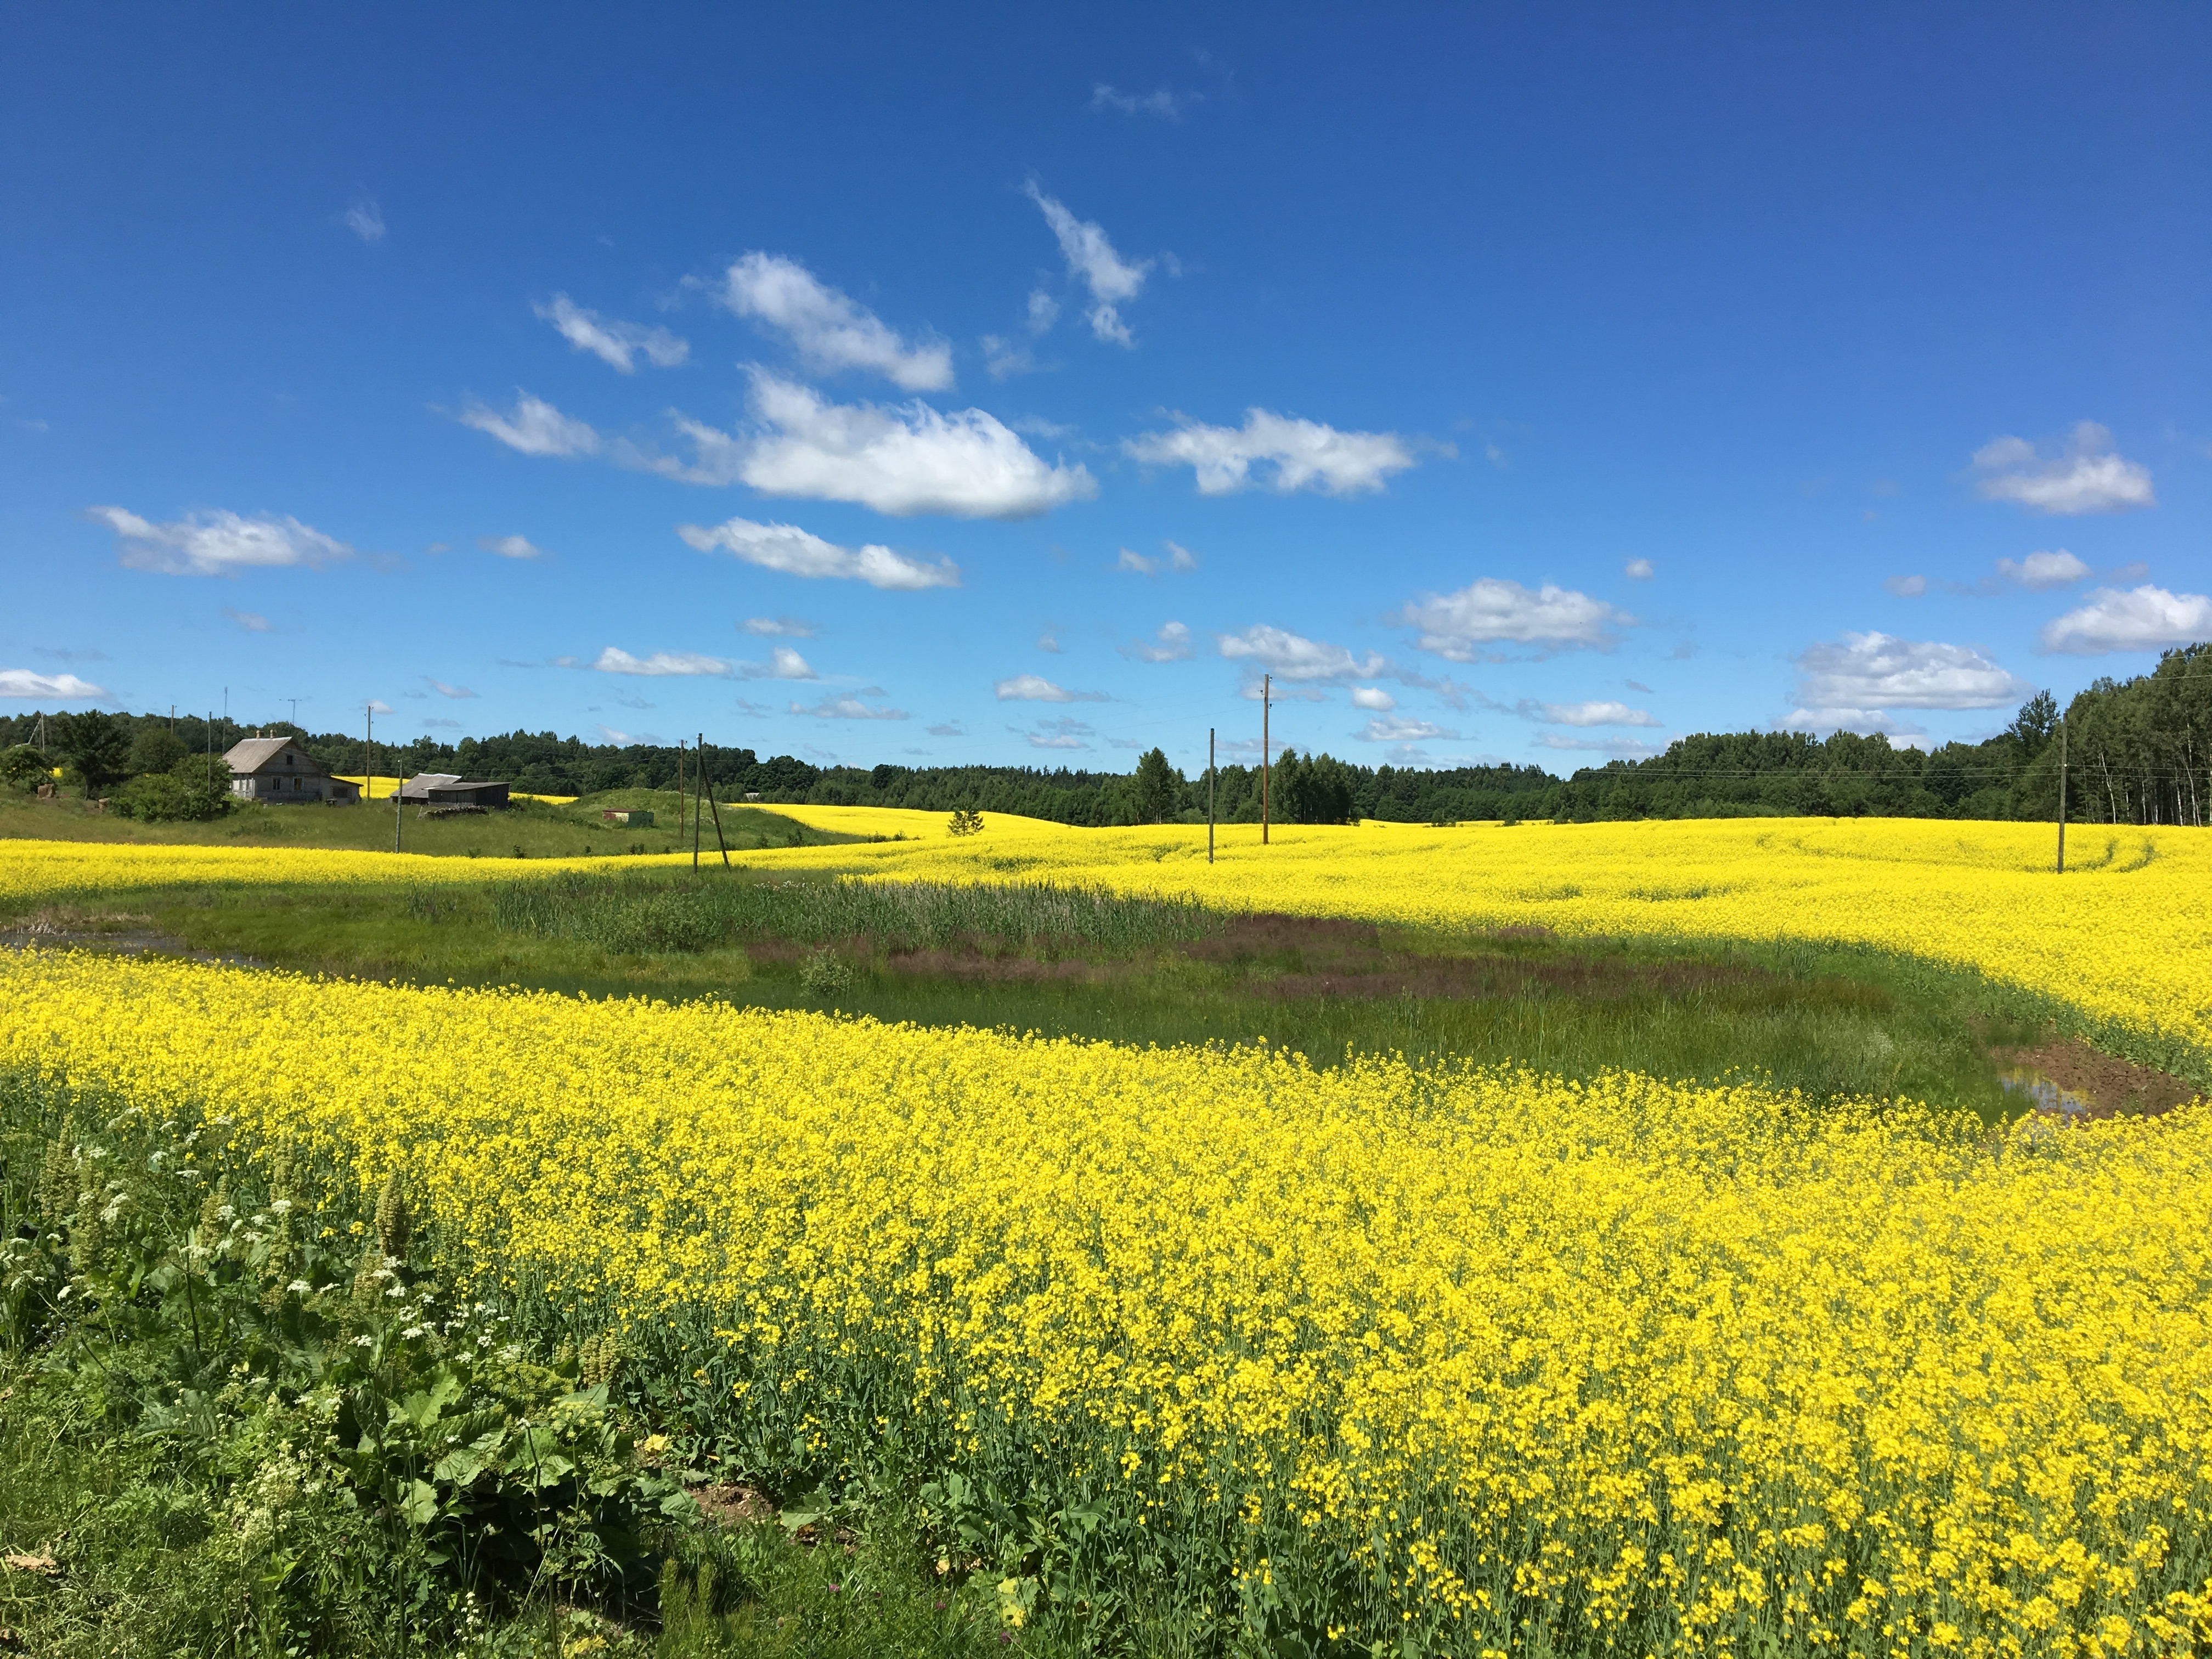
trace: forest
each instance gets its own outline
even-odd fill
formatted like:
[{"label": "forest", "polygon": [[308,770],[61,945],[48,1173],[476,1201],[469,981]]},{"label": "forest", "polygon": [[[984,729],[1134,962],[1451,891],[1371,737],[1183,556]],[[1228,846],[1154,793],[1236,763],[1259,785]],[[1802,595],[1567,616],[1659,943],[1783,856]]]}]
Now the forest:
[{"label": "forest", "polygon": [[[1996,737],[1923,750],[1876,735],[1755,731],[1685,737],[1650,759],[1614,761],[1561,778],[1534,766],[1380,767],[1284,750],[1267,781],[1269,814],[1281,822],[1599,820],[1792,815],[2051,820],[2057,813],[2063,763],[2069,819],[2087,823],[2204,824],[2212,808],[2212,643],[2167,651],[2152,672],[2123,681],[2100,678],[2061,709],[2048,692],[2039,692]],[[821,768],[787,754],[762,758],[750,747],[706,745],[708,781],[719,799],[1007,812],[1083,826],[1206,820],[1209,780],[1177,772],[1156,748],[1130,773],[999,766]],[[183,773],[254,732],[296,736],[329,771],[357,775],[371,769],[362,735],[313,732],[284,721],[243,723],[98,712],[0,716],[0,769],[19,784],[58,765],[67,784],[94,795],[149,774]],[[564,796],[696,783],[696,756],[668,744],[588,744],[574,737],[520,731],[448,744],[428,738],[375,750],[377,772],[446,771],[508,781],[517,792]],[[1231,764],[1212,779],[1212,811],[1221,822],[1257,822],[1262,811],[1260,769]]]}]

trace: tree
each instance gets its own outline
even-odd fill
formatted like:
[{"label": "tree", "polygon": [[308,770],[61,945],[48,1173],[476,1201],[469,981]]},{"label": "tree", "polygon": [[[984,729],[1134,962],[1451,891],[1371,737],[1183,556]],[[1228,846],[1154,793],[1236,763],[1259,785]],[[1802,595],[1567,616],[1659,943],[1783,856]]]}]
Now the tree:
[{"label": "tree", "polygon": [[2026,758],[2033,759],[2054,737],[2058,720],[2058,709],[2052,694],[2047,690],[2039,691],[2022,705],[2014,720],[2003,734],[2014,739],[2020,746]]},{"label": "tree", "polygon": [[1159,823],[1176,810],[1185,781],[1170,765],[1162,749],[1156,746],[1139,757],[1134,775],[1133,811],[1139,823]]},{"label": "tree", "polygon": [[112,716],[96,708],[75,716],[63,715],[55,719],[56,744],[64,758],[73,764],[84,781],[87,798],[98,796],[105,786],[125,774],[130,755],[130,740],[123,726]]},{"label": "tree", "polygon": [[147,725],[139,732],[131,745],[128,769],[134,776],[167,773],[190,752],[180,740],[164,726]]},{"label": "tree", "polygon": [[948,823],[948,833],[954,837],[965,837],[981,832],[984,827],[981,812],[963,806],[954,811]]},{"label": "tree", "polygon": [[0,784],[27,789],[46,781],[50,771],[49,763],[38,749],[27,743],[0,750]]}]

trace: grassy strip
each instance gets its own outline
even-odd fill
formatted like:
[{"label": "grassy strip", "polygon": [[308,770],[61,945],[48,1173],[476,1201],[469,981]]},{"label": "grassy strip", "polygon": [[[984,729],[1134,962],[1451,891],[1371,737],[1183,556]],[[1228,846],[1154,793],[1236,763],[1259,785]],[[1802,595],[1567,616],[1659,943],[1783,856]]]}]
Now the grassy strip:
[{"label": "grassy strip", "polygon": [[933,1025],[972,1025],[1144,1044],[1269,1042],[1328,1065],[1353,1052],[1470,1057],[1583,1078],[1611,1067],[1697,1081],[1752,1075],[1820,1097],[1905,1096],[1999,1117],[2018,1106],[2000,1087],[1989,1053],[2056,1030],[2204,1085],[2212,1066],[2039,996],[1967,971],[1848,945],[1453,934],[1279,918],[1262,925],[1182,904],[1027,886],[843,884],[750,870],[696,882],[672,872],[432,888],[207,886],[131,896],[128,912],[47,907],[48,927],[179,942],[197,951],[281,966],[419,983],[511,984],[585,994],[715,997],[764,1007],[824,1007]]}]

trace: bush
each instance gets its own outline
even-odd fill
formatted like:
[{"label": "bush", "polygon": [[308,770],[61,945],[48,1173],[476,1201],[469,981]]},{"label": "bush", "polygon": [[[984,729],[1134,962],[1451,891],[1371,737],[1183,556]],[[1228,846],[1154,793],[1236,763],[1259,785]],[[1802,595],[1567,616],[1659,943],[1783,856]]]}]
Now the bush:
[{"label": "bush", "polygon": [[27,744],[13,746],[0,751],[0,784],[27,790],[50,780],[51,764],[38,749]]},{"label": "bush", "polygon": [[146,822],[179,821],[202,822],[219,817],[232,809],[235,800],[224,783],[210,775],[205,758],[188,757],[176,763],[171,770],[132,779],[112,799],[112,810],[118,816]]}]

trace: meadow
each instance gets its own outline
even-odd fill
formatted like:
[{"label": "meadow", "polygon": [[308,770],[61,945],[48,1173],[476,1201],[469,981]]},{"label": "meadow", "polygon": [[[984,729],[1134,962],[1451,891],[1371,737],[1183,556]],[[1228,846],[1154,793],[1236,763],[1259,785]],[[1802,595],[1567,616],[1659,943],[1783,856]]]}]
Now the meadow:
[{"label": "meadow", "polygon": [[[93,1340],[62,1291],[190,1315],[227,1272],[263,1321],[282,1316],[481,1391],[446,1349],[497,1320],[538,1394],[501,1372],[508,1411],[587,1427],[605,1490],[501,1477],[544,1512],[522,1578],[432,1561],[494,1478],[422,1455],[404,1480],[349,1469],[287,1428],[301,1481],[349,1492],[426,1589],[420,1627],[477,1650],[966,1651],[2117,1654],[2193,1650],[2212,1638],[2212,1348],[2204,1323],[2212,1151],[2202,1107],[2080,1124],[2004,1110],[1988,1050],[2054,1030],[2203,1083],[2212,1033],[2202,832],[2131,830],[2058,878],[2020,826],[1846,822],[1311,830],[1225,833],[1209,866],[1201,829],[1081,832],[998,819],[960,839],[934,819],[786,807],[833,845],[765,847],[693,881],[685,859],[432,860],[327,850],[12,843],[0,857],[0,909],[71,939],[143,929],[144,952],[25,948],[0,957],[10,1170],[51,1169],[11,1249],[13,1341]],[[252,1388],[173,1385],[240,1444],[373,1383],[246,1358]],[[140,1200],[125,1168],[193,1172],[172,1255],[119,1292],[109,1242]],[[344,1625],[292,1577],[233,1593],[290,1632]],[[359,1288],[377,1263],[429,1311],[387,1331]],[[411,1371],[374,1398],[412,1424],[437,1390]],[[781,1512],[782,1528],[700,1527],[694,1508]],[[889,1609],[852,1621],[841,1571]]]}]

